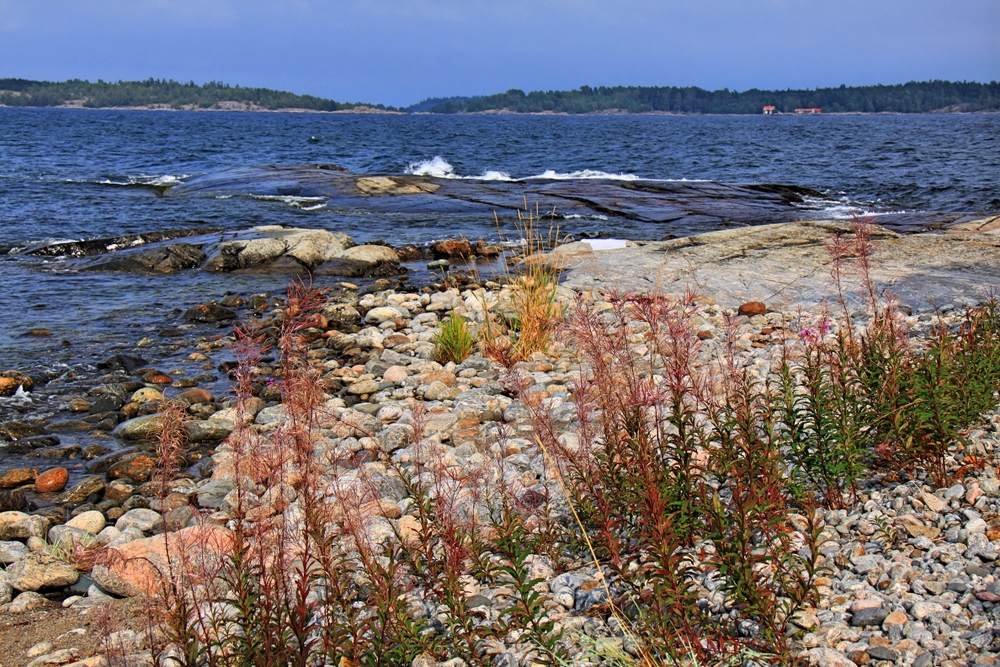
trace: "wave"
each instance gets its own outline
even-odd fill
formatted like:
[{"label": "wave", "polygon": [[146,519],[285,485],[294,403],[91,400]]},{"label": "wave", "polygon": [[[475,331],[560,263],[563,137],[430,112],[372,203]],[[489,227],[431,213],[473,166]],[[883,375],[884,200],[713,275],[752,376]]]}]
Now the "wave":
[{"label": "wave", "polygon": [[307,211],[317,210],[326,207],[329,198],[324,197],[310,197],[286,195],[248,195],[252,199],[266,201],[275,201],[284,203],[294,208]]},{"label": "wave", "polygon": [[863,207],[850,205],[838,205],[828,207],[821,209],[821,212],[829,216],[830,219],[851,219],[856,216],[861,217],[875,217],[891,215],[900,215],[914,213],[911,211],[902,210],[886,211],[876,211],[867,209]]},{"label": "wave", "polygon": [[[570,172],[558,172],[552,169],[546,170],[539,174],[522,178],[514,178],[507,172],[499,170],[487,170],[477,176],[465,176],[456,174],[453,166],[447,160],[440,156],[436,156],[431,159],[410,163],[405,172],[406,174],[432,177],[446,179],[500,181],[539,180],[616,180],[625,181],[648,180],[669,180],[667,179],[643,179],[635,174],[625,173],[611,173],[598,170],[587,169]],[[684,181],[689,179],[676,179]]]},{"label": "wave", "polygon": [[[168,188],[178,184],[188,175],[183,174],[179,176],[171,175],[149,176],[144,175],[131,177],[127,177],[125,181],[118,181],[110,179],[104,179],[96,182],[96,184],[126,187],[131,187],[135,186],[161,188]],[[67,182],[80,182],[76,181],[68,180]]]},{"label": "wave", "polygon": [[478,176],[460,176],[455,173],[453,166],[440,156],[436,156],[431,159],[412,163],[406,168],[405,174],[427,176],[446,179],[501,181],[517,181],[509,173],[497,170],[488,170]]},{"label": "wave", "polygon": [[873,210],[860,203],[850,202],[846,197],[838,200],[805,196],[801,204],[796,204],[800,208],[819,211],[832,220],[851,219],[855,217],[874,217],[890,215],[899,215],[915,213],[914,211],[900,210]]},{"label": "wave", "polygon": [[608,219],[607,215],[597,214],[564,214],[561,216],[564,220],[581,219],[607,221]]},{"label": "wave", "polygon": [[61,181],[68,184],[77,184],[96,185],[120,187],[145,187],[163,190],[179,184],[184,179],[189,176],[185,174],[180,175],[169,175],[151,176],[147,175],[131,176],[127,177],[123,180],[116,180],[111,178],[107,178],[99,180],[79,179],[66,178]]},{"label": "wave", "polygon": [[454,167],[440,156],[436,156],[431,159],[412,163],[406,168],[405,173],[414,175],[429,176],[440,178],[455,178]]},{"label": "wave", "polygon": [[592,170],[588,169],[564,173],[560,173],[550,169],[545,171],[541,174],[529,177],[524,180],[541,180],[545,179],[550,180],[612,180],[631,181],[642,180],[637,175],[624,173],[614,174],[597,170]]}]

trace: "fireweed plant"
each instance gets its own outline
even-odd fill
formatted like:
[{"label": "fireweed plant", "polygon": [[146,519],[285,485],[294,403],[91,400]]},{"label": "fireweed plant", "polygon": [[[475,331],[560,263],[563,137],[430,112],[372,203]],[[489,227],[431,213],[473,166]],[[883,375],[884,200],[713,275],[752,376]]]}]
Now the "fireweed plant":
[{"label": "fireweed plant", "polygon": [[[891,461],[897,474],[929,474],[940,483],[953,474],[966,429],[994,404],[1000,378],[1000,307],[991,300],[950,327],[940,323],[928,341],[911,341],[895,301],[877,291],[871,277],[871,223],[856,219],[851,234],[831,243],[833,278],[841,313],[827,312],[780,343],[770,376],[755,377],[734,344],[735,321],[716,358],[707,360],[695,324],[700,298],[610,293],[600,305],[580,298],[554,336],[576,354],[581,369],[572,389],[573,418],[569,424],[552,396],[532,388],[518,353],[494,355],[530,418],[530,436],[517,425],[521,451],[538,463],[539,477],[527,480],[505,460],[513,425],[499,423],[482,430],[481,455],[459,465],[438,438],[424,433],[427,414],[416,399],[396,428],[405,430],[409,454],[403,458],[349,447],[346,441],[377,443],[379,435],[352,411],[330,406],[319,371],[308,360],[323,293],[292,282],[276,343],[278,361],[267,368],[282,401],[283,419],[261,428],[253,425],[255,395],[266,388],[256,372],[264,351],[261,336],[252,329],[236,328],[235,430],[216,456],[216,475],[234,484],[223,502],[224,520],[210,514],[182,531],[168,525],[166,564],[155,567],[157,632],[148,634],[156,649],[185,665],[399,665],[461,657],[468,665],[494,665],[500,650],[507,664],[565,664],[575,639],[554,616],[555,604],[532,565],[542,556],[558,571],[591,563],[602,596],[588,613],[601,615],[620,636],[629,656],[643,666],[729,664],[751,655],[757,663],[789,664],[796,613],[816,603],[816,581],[822,572],[820,507],[848,506],[860,477]],[[165,418],[160,451],[164,501],[182,449],[182,415]],[[855,324],[847,307],[847,274],[860,276],[869,319]],[[476,593],[482,585],[496,589],[494,604],[484,606]]]}]

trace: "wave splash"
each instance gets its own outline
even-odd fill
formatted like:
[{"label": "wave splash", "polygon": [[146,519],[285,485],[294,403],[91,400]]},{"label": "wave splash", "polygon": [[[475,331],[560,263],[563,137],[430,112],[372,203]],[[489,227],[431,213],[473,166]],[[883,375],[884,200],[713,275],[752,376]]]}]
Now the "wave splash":
[{"label": "wave splash", "polygon": [[[108,178],[95,182],[100,185],[107,185],[125,187],[131,187],[136,186],[143,187],[168,188],[179,184],[187,175],[183,174],[181,175],[167,175],[153,176],[143,175],[126,177],[125,181],[115,180]],[[69,180],[66,182],[79,182]]]},{"label": "wave splash", "polygon": [[639,176],[627,173],[610,173],[598,170],[587,169],[570,172],[558,172],[552,169],[546,170],[539,174],[522,178],[514,178],[507,172],[496,170],[487,170],[477,176],[464,176],[456,174],[454,167],[445,159],[439,155],[430,159],[411,163],[405,170],[406,174],[432,177],[445,179],[499,181],[540,180],[610,180],[631,181],[642,180]]},{"label": "wave splash", "polygon": [[847,220],[856,217],[874,217],[892,215],[900,215],[914,213],[914,211],[902,210],[873,210],[864,204],[852,202],[846,198],[834,199],[810,197],[803,197],[803,203],[798,205],[801,208],[820,211],[832,220]]}]

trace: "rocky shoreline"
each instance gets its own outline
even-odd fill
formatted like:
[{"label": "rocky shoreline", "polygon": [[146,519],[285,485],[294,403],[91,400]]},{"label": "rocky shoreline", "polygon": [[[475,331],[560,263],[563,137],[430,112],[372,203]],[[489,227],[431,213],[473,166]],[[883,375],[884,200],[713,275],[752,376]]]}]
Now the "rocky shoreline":
[{"label": "rocky shoreline", "polygon": [[[21,420],[0,425],[6,450],[39,459],[39,465],[0,470],[0,614],[91,614],[112,599],[150,591],[149,571],[100,564],[87,575],[59,556],[79,545],[107,547],[133,558],[161,561],[165,529],[181,535],[230,522],[235,482],[228,436],[239,418],[217,379],[233,369],[231,324],[237,319],[273,336],[287,304],[281,297],[246,294],[192,307],[183,314],[192,335],[202,334],[182,365],[164,372],[146,347],[105,360],[106,372],[87,392],[61,395],[63,414],[47,421]],[[880,665],[993,665],[1000,659],[1000,486],[1000,411],[967,435],[967,451],[991,462],[946,488],[936,488],[927,476],[869,479],[849,509],[823,512],[821,602],[794,619],[795,645],[811,664],[823,666]],[[333,459],[384,482],[385,495],[365,510],[372,539],[390,540],[412,524],[412,507],[386,462],[408,466],[428,447],[458,470],[497,464],[517,478],[521,494],[545,484],[546,462],[531,440],[531,414],[495,364],[476,355],[459,364],[434,362],[434,342],[440,322],[451,312],[481,322],[483,306],[505,299],[503,283],[468,277],[420,290],[387,281],[364,291],[349,283],[337,284],[308,335],[308,357],[322,375],[327,419],[319,432],[321,448]],[[844,228],[838,223],[792,223],[598,252],[578,244],[563,247],[548,257],[567,272],[558,296],[566,304],[580,297],[603,307],[606,289],[676,293],[694,285],[702,296],[695,316],[705,364],[721,355],[727,319],[735,318],[735,347],[747,366],[763,377],[770,372],[784,338],[816,324],[829,289],[825,243]],[[900,236],[881,231],[878,282],[898,293],[906,310],[905,326],[916,339],[957,321],[964,307],[981,303],[990,286],[1000,286],[1000,239],[980,222],[975,235]],[[400,256],[384,246],[356,246],[329,232],[257,227],[252,237],[223,240],[197,262],[204,270],[303,272],[329,266],[335,275],[397,275]],[[619,626],[597,611],[603,602],[597,569],[585,562],[560,573],[546,556],[533,554],[530,561],[552,619],[559,624],[578,664],[593,662],[597,644],[611,652],[634,651]],[[516,366],[530,393],[550,409],[563,437],[573,438],[573,382],[582,369],[570,349],[558,343],[548,352]],[[185,469],[161,498],[148,436],[159,426],[164,400],[183,404],[188,417]],[[260,360],[251,415],[253,430],[265,438],[287,418],[278,390],[265,380],[276,374],[274,357]],[[21,665],[98,664],[73,647],[73,635],[1,658]],[[159,261],[145,249],[127,257],[97,258],[101,270],[162,268],[180,254]],[[510,592],[473,582],[467,594],[488,618],[503,610]],[[289,511],[289,491],[279,484],[259,492],[260,516]],[[0,381],[0,394],[50,390],[11,370]],[[118,447],[73,444],[73,434],[86,431],[107,434]],[[526,656],[515,646],[492,647],[502,664],[516,664]],[[66,462],[83,459],[87,476],[70,484]],[[157,664],[136,642],[132,664]],[[410,442],[418,410],[423,441]],[[137,637],[132,630],[116,637],[126,644]],[[700,582],[708,599],[715,591],[708,580]]]}]

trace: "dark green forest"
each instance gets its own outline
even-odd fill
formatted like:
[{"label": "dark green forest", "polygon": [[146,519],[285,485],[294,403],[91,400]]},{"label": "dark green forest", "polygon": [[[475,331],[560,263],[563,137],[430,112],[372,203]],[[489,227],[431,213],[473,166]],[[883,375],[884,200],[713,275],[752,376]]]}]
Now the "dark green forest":
[{"label": "dark green forest", "polygon": [[[440,113],[466,113],[504,110],[525,113],[546,112],[580,114],[614,110],[633,113],[657,112],[707,114],[760,114],[764,105],[774,105],[778,113],[793,113],[796,108],[819,107],[825,112],[866,112],[923,113],[937,111],[972,111],[1000,110],[1000,83],[929,81],[902,84],[773,91],[753,89],[741,92],[726,89],[711,91],[696,87],[583,86],[576,90],[524,92],[516,89],[491,96],[431,98],[401,110]],[[306,109],[320,111],[350,110],[361,105],[263,88],[252,88],[212,82],[202,85],[150,78],[144,81],[92,82],[76,79],[59,83],[8,78],[0,80],[0,106],[47,107],[80,102],[87,108],[167,106],[175,108],[211,109],[225,102],[241,102],[270,110],[287,109]],[[378,109],[397,110],[381,104],[364,104]]]},{"label": "dark green forest", "polygon": [[774,105],[779,113],[793,113],[796,108],[819,107],[825,112],[868,112],[922,113],[942,110],[965,111],[1000,110],[1000,83],[928,81],[901,84],[774,91],[752,89],[742,92],[723,90],[709,91],[696,87],[639,87],[635,86],[595,87],[585,86],[569,91],[536,91],[528,93],[515,89],[500,94],[472,98],[463,103],[450,102],[427,109],[437,113],[478,112],[500,110],[515,112],[549,112],[578,114],[614,110],[636,113],[653,112],[719,114],[760,114],[764,105]]},{"label": "dark green forest", "polygon": [[[49,107],[83,100],[83,106],[90,108],[166,105],[175,108],[193,107],[200,109],[210,109],[224,102],[242,102],[271,110],[282,109],[305,109],[321,111],[334,111],[354,108],[361,105],[345,103],[308,95],[301,95],[264,88],[251,88],[212,82],[202,85],[150,78],[144,81],[121,81],[114,83],[99,80],[95,83],[77,79],[61,82],[49,82],[7,78],[0,80],[0,104],[11,106],[34,107]],[[383,109],[382,105],[367,105]]]}]

